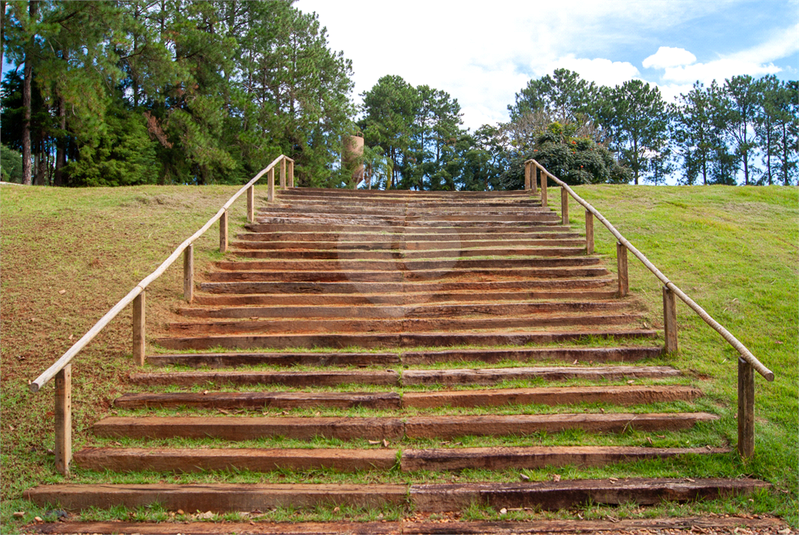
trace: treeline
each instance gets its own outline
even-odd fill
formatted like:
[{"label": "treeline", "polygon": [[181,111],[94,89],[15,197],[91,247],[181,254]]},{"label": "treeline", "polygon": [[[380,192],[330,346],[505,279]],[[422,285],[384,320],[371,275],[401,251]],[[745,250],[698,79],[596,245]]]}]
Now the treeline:
[{"label": "treeline", "polygon": [[704,88],[699,82],[672,105],[665,102],[658,88],[636,79],[614,87],[598,86],[563,68],[550,75],[531,80],[508,107],[510,121],[496,126],[485,125],[473,133],[463,129],[459,104],[446,93],[423,86],[415,88],[397,76],[385,76],[364,96],[363,118],[358,122],[367,144],[367,166],[380,186],[421,189],[513,189],[523,187],[523,162],[532,157],[569,183],[662,183],[675,176],[680,184],[797,184],[799,145],[799,83],[783,82],[772,75],[757,79],[740,75]]},{"label": "treeline", "polygon": [[249,178],[282,152],[296,160],[296,175],[301,185],[331,186],[330,167],[339,157],[341,135],[350,128],[354,110],[351,99],[351,62],[329,49],[325,33],[315,15],[300,12],[289,0],[139,0],[90,2],[29,0],[2,2],[3,51],[18,68],[4,75],[2,109],[3,174],[18,173],[20,181],[66,186],[123,185],[157,183],[237,183]]}]

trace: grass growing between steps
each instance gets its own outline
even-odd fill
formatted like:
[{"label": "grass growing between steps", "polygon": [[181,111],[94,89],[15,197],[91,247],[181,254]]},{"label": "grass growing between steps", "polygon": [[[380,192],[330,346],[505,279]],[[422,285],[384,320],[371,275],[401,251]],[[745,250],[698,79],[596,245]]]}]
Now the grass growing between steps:
[{"label": "grass growing between steps", "polygon": [[[735,454],[662,461],[605,469],[562,469],[528,473],[540,479],[552,473],[571,478],[632,474],[653,478],[661,474],[752,476],[775,484],[773,491],[685,506],[668,505],[650,509],[590,507],[561,515],[685,515],[698,512],[778,513],[797,525],[797,452],[799,448],[799,376],[797,328],[799,193],[796,188],[771,188],[587,186],[576,188],[668,276],[751,349],[778,377],[773,384],[756,377],[756,457],[743,464]],[[219,209],[236,187],[139,187],[82,189],[2,188],[2,345],[0,349],[2,499],[0,521],[4,533],[48,512],[20,500],[23,490],[37,484],[63,482],[53,467],[53,385],[31,395],[26,384],[54,361],[100,317]],[[679,304],[680,352],[657,361],[690,372],[706,395],[699,406],[720,416],[722,420],[695,430],[650,437],[658,447],[736,443],[736,355],[728,345],[685,306]],[[73,361],[75,450],[95,440],[88,427],[109,412],[110,401],[124,391],[128,373],[137,371],[130,359],[130,312],[128,308]],[[148,290],[148,335],[155,337],[183,294],[180,260]],[[654,277],[630,256],[631,292],[646,306],[649,325],[662,326],[660,285]],[[462,440],[462,445],[573,444],[584,436],[556,434],[537,437]],[[196,273],[201,273],[218,256],[217,228],[213,227],[195,247]],[[645,445],[647,436],[633,432],[619,436],[591,435],[588,444]],[[615,270],[615,243],[596,221],[597,252],[607,257],[606,267]],[[505,471],[435,476],[443,479],[471,477],[503,481],[518,480],[518,473]],[[277,512],[290,519],[322,519],[333,511]],[[245,219],[243,198],[231,213],[231,238]],[[77,472],[76,480],[108,481],[120,476]],[[583,225],[582,211],[572,202],[572,224],[578,229]],[[119,510],[112,517],[126,520],[138,511]],[[202,447],[204,441],[186,441],[184,447]],[[373,482],[399,476],[373,474]],[[412,446],[453,446],[431,441]],[[11,517],[14,510],[27,512],[22,520]],[[351,475],[339,475],[337,479],[352,482]],[[600,338],[595,345],[614,345]],[[374,518],[375,511],[367,511],[364,518]]]}]

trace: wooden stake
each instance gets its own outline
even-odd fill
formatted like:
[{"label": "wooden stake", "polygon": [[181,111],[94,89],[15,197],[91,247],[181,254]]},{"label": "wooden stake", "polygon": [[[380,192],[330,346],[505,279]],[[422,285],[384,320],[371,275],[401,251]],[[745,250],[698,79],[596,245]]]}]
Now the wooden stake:
[{"label": "wooden stake", "polygon": [[538,191],[538,172],[539,174],[538,168],[535,162],[531,162],[531,183],[532,195],[536,195]]},{"label": "wooden stake", "polygon": [[255,202],[254,185],[248,188],[247,195],[247,214],[248,222],[252,223],[254,220],[254,208]]},{"label": "wooden stake", "polygon": [[542,172],[541,175],[541,200],[543,208],[548,206],[548,195],[547,191],[548,179],[546,174]]},{"label": "wooden stake", "polygon": [[274,200],[275,192],[274,167],[267,172],[268,179],[268,183],[267,198],[268,202],[272,202]]},{"label": "wooden stake", "polygon": [[754,369],[750,364],[741,358],[738,358],[738,449],[739,455],[743,458],[751,458],[754,453],[755,442],[754,437],[754,399],[755,395],[754,384]]},{"label": "wooden stake", "polygon": [[220,224],[220,228],[219,249],[221,253],[226,253],[228,246],[228,213],[226,209],[222,214],[219,220]]},{"label": "wooden stake", "polygon": [[183,264],[184,272],[184,298],[187,303],[192,303],[193,299],[194,282],[193,271],[193,244],[189,244],[184,251],[184,260]]},{"label": "wooden stake", "polygon": [[146,292],[142,291],[133,301],[133,359],[140,365],[144,365],[145,361],[145,301]]},{"label": "wooden stake", "polygon": [[290,189],[295,187],[294,174],[294,164],[293,160],[289,160],[288,163],[288,179]]},{"label": "wooden stake", "polygon": [[664,320],[665,349],[666,353],[675,353],[678,349],[677,325],[676,306],[676,294],[665,285],[663,288]]},{"label": "wooden stake", "polygon": [[617,252],[618,283],[618,291],[619,297],[624,297],[628,294],[629,290],[628,265],[627,249],[622,243],[617,242],[616,246]]},{"label": "wooden stake", "polygon": [[531,188],[531,177],[533,165],[532,162],[525,162],[525,166],[524,171],[525,175],[524,182],[525,186],[525,190],[529,191]]},{"label": "wooden stake", "polygon": [[569,225],[569,217],[568,213],[569,197],[567,190],[565,188],[561,188],[561,205],[562,225],[567,226]]},{"label": "wooden stake", "polygon": [[71,403],[71,364],[67,364],[55,377],[55,444],[54,448],[56,468],[59,473],[65,476],[69,475],[72,456],[72,426]]},{"label": "wooden stake", "polygon": [[593,215],[590,211],[586,210],[585,215],[585,222],[586,244],[586,254],[593,254],[594,250],[594,234]]},{"label": "wooden stake", "polygon": [[281,160],[280,175],[280,187],[283,191],[286,187],[286,160],[285,158]]}]

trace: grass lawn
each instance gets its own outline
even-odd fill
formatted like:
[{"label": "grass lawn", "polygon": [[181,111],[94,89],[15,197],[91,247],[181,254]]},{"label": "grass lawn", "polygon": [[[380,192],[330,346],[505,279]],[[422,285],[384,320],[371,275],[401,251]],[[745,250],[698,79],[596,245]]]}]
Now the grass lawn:
[{"label": "grass lawn", "polygon": [[[22,491],[38,484],[64,481],[53,469],[53,383],[32,395],[26,385],[53,362],[123,296],[162,262],[178,244],[204,224],[238,188],[232,187],[154,187],[65,189],[6,186],[0,188],[1,251],[0,416],[2,506],[0,520],[4,534],[44,512],[21,500]],[[775,489],[752,502],[744,499],[694,505],[690,511],[777,513],[797,526],[799,449],[799,189],[774,187],[696,187],[582,186],[574,189],[608,218],[637,247],[675,283],[739,338],[777,377],[771,384],[756,375],[756,456],[744,464],[734,454],[707,462],[651,463],[629,469],[632,474],[652,477],[677,471],[690,477],[751,476],[771,481]],[[697,445],[709,435],[734,447],[736,443],[737,356],[730,346],[687,307],[678,303],[679,353],[663,360],[691,374],[705,394],[699,407],[722,417],[712,429],[673,435]],[[73,367],[75,450],[94,441],[87,427],[107,413],[112,400],[124,390],[127,375],[133,370],[130,335],[131,314],[129,307],[75,359]],[[179,262],[147,290],[148,334],[155,336],[182,295],[182,270]],[[644,304],[650,325],[662,327],[662,296],[658,280],[630,255],[630,291]],[[195,245],[195,264],[198,274],[219,257],[216,225]],[[595,222],[596,249],[615,270],[615,241],[599,222]],[[242,198],[231,213],[231,238],[245,221],[245,203]],[[565,470],[562,477],[603,477],[605,470]],[[514,478],[517,474],[465,473],[463,479]],[[579,230],[584,222],[582,209],[572,202],[571,222]],[[690,510],[666,508],[656,514],[686,514]],[[490,511],[471,511],[473,518],[491,518]],[[12,512],[25,510],[26,517],[14,520]],[[368,482],[373,476],[356,475],[353,480]],[[331,481],[341,476],[321,476],[321,481]],[[266,189],[256,191],[259,205]],[[403,480],[393,472],[385,480]],[[559,196],[551,192],[553,208]],[[84,476],[99,481],[105,476]],[[157,473],[144,478],[159,480]]]}]

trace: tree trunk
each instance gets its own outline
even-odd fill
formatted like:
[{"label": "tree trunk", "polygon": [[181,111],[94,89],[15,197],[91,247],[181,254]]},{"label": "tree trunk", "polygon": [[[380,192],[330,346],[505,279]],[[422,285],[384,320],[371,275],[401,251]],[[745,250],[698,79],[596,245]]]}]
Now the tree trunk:
[{"label": "tree trunk", "polygon": [[[28,48],[25,52],[25,61],[23,71],[23,93],[22,97],[23,111],[22,140],[22,149],[23,163],[22,161],[23,184],[28,185],[32,185],[31,146],[31,107],[32,77],[33,73],[32,54],[35,43],[35,37],[31,36]],[[29,9],[29,16],[31,21],[35,19],[38,7],[38,0],[30,0]]]}]

